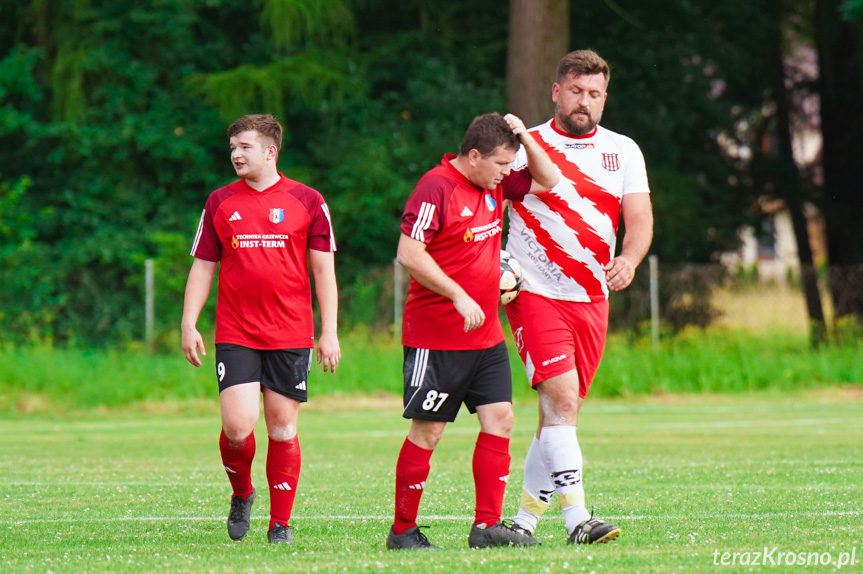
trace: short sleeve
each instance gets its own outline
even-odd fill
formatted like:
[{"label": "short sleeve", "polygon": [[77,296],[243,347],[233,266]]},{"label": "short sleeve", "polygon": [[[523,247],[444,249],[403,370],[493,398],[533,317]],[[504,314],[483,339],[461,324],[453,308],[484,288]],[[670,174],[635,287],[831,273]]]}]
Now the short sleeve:
[{"label": "short sleeve", "polygon": [[424,177],[417,185],[414,191],[408,199],[402,219],[401,228],[402,233],[416,240],[429,244],[435,233],[442,227],[446,200],[451,194],[454,184],[443,176],[434,175]]},{"label": "short sleeve", "polygon": [[628,140],[627,145],[626,164],[624,176],[623,195],[634,193],[650,193],[644,157],[638,145],[633,140]]},{"label": "short sleeve", "polygon": [[336,251],[336,246],[331,216],[328,206],[321,197],[320,203],[311,215],[311,221],[308,236],[308,247],[317,251]]},{"label": "short sleeve", "polygon": [[336,246],[330,211],[321,194],[317,191],[305,185],[299,184],[289,192],[302,203],[308,213],[310,220],[307,236],[307,244],[309,249],[313,249],[317,251],[332,252],[336,251]]},{"label": "short sleeve", "polygon": [[533,179],[526,165],[523,169],[511,171],[509,175],[504,178],[501,183],[504,198],[519,201],[523,199],[529,192]]},{"label": "short sleeve", "polygon": [[191,251],[191,255],[197,258],[213,262],[221,261],[222,251],[221,244],[217,235],[214,224],[214,215],[219,203],[213,194],[208,200],[202,213],[201,217]]}]

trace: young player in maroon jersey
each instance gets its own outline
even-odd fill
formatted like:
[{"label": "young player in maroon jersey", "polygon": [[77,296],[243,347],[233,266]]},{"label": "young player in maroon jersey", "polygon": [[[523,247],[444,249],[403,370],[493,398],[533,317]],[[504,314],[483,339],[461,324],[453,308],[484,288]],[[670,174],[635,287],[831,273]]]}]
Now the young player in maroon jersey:
[{"label": "young player in maroon jersey", "polygon": [[251,507],[256,495],[251,479],[251,465],[256,451],[254,429],[259,418],[261,392],[268,435],[266,470],[271,503],[268,539],[271,544],[293,542],[289,522],[302,465],[297,429],[299,405],[307,400],[307,381],[313,357],[314,333],[308,261],[314,276],[322,326],[316,356],[324,371],[334,372],[341,358],[336,329],[337,311],[337,287],[334,269],[335,242],[328,207],[318,192],[277,172],[277,162],[282,140],[282,127],[271,115],[251,115],[240,118],[228,128],[232,164],[240,180],[213,192],[205,205],[191,253],[195,257],[187,282],[182,323],[182,349],[188,361],[197,368],[202,364],[198,352],[206,354],[203,340],[195,325],[207,298],[216,268],[220,265],[215,337],[217,374],[220,394],[222,429],[219,444],[222,460],[233,490],[227,528],[230,539],[241,540],[249,530]]},{"label": "young player in maroon jersey", "polygon": [[[516,116],[490,114],[476,118],[465,134],[458,156],[445,155],[440,165],[425,174],[406,203],[397,258],[412,274],[403,319],[404,368],[404,417],[411,419],[410,430],[400,452],[396,466],[395,519],[387,539],[388,549],[433,548],[416,523],[420,501],[430,469],[430,459],[447,423],[454,421],[462,402],[479,417],[480,428],[473,459],[476,504],[475,519],[467,540],[472,548],[539,544],[534,538],[513,531],[501,521],[502,504],[510,465],[509,438],[513,423],[511,373],[502,329],[497,315],[503,201],[550,189],[557,181],[557,173],[546,154],[527,133],[522,122]],[[528,156],[527,170],[509,172],[521,140]]]},{"label": "young player in maroon jersey", "polygon": [[[551,495],[556,493],[564,516],[569,543],[577,544],[605,543],[619,536],[619,527],[595,518],[587,510],[582,479],[583,458],[576,434],[578,415],[602,356],[608,321],[608,293],[628,287],[652,240],[653,219],[645,163],[639,147],[629,138],[600,126],[609,80],[609,65],[592,50],[568,53],[559,63],[557,81],[551,89],[556,112],[551,120],[530,130],[530,135],[545,149],[561,173],[560,182],[549,192],[533,196],[511,206],[507,249],[521,264],[524,282],[519,297],[505,309],[530,382],[539,395],[539,425],[525,461],[521,505],[512,528],[533,536],[539,516],[548,508]],[[621,214],[626,226],[621,253],[614,257],[616,237]]]}]

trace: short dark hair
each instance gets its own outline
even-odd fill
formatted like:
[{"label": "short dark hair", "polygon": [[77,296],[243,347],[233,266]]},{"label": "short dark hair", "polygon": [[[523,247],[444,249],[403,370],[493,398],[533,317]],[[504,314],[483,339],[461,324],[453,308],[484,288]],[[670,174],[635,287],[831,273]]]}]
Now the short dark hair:
[{"label": "short dark hair", "polygon": [[460,146],[460,156],[467,156],[472,149],[476,149],[484,159],[488,157],[500,146],[518,152],[520,145],[519,140],[502,116],[497,113],[491,113],[476,117],[472,122],[466,132]]},{"label": "short dark hair", "polygon": [[270,140],[277,146],[277,153],[281,148],[283,132],[283,128],[273,115],[267,114],[252,114],[241,117],[228,127],[227,133],[229,138],[233,137],[245,131],[257,131],[261,136]]},{"label": "short dark hair", "polygon": [[569,53],[560,60],[557,71],[557,82],[559,83],[570,74],[581,75],[592,75],[601,73],[605,76],[606,89],[610,80],[610,69],[608,63],[595,52],[591,50],[578,50]]}]

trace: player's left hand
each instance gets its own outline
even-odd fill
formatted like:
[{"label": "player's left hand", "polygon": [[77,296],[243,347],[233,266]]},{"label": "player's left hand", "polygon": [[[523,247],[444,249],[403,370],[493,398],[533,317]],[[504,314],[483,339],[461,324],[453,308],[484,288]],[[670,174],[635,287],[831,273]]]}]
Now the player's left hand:
[{"label": "player's left hand", "polygon": [[618,256],[610,261],[608,264],[603,266],[603,269],[606,273],[606,283],[609,289],[613,291],[621,291],[630,285],[634,277],[635,267],[626,257]]},{"label": "player's left hand", "polygon": [[318,364],[322,364],[324,372],[330,372],[334,373],[341,357],[340,347],[337,335],[334,333],[323,333],[318,341],[317,352],[317,360]]},{"label": "player's left hand", "polygon": [[503,117],[515,135],[520,136],[527,133],[527,129],[521,119],[513,114],[507,114]]}]

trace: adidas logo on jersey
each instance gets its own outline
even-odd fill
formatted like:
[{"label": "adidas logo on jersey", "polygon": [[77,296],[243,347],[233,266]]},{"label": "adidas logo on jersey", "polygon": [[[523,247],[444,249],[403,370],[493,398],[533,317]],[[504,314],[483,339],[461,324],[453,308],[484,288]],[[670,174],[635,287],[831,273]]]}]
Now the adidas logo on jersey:
[{"label": "adidas logo on jersey", "polygon": [[425,481],[423,481],[423,482],[409,486],[409,489],[418,490],[422,490],[424,489]]},{"label": "adidas logo on jersey", "polygon": [[297,389],[300,390],[307,390],[306,381],[303,381],[294,387]]},{"label": "adidas logo on jersey", "polygon": [[239,213],[240,212],[235,211],[231,216],[229,219],[229,221],[237,221],[242,219],[242,218]]},{"label": "adidas logo on jersey", "polygon": [[466,205],[460,215],[463,217],[468,217],[473,215],[473,214],[469,209]]},{"label": "adidas logo on jersey", "polygon": [[280,490],[287,491],[291,491],[292,489],[287,482],[284,482],[273,486],[273,488]]},{"label": "adidas logo on jersey", "polygon": [[507,475],[499,477],[499,480],[505,483],[509,482],[508,481],[509,475]]}]

